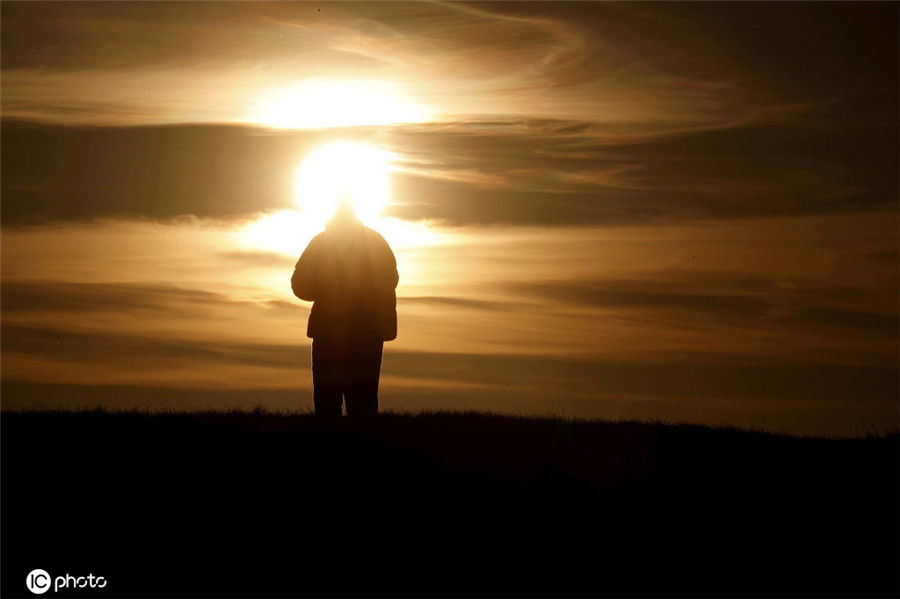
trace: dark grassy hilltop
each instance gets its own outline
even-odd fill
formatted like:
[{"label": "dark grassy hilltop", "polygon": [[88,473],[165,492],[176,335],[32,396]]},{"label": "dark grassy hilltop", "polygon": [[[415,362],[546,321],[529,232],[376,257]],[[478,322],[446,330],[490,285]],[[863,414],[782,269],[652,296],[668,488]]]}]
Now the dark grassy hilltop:
[{"label": "dark grassy hilltop", "polygon": [[797,438],[706,427],[507,418],[470,414],[386,415],[370,422],[319,422],[310,417],[252,413],[155,414],[87,412],[3,413],[2,418],[3,597],[32,596],[23,584],[31,569],[106,576],[109,586],[102,591],[71,590],[69,596],[251,596],[347,594],[418,595],[439,593],[652,594],[897,595],[898,583],[898,435],[849,440]]}]

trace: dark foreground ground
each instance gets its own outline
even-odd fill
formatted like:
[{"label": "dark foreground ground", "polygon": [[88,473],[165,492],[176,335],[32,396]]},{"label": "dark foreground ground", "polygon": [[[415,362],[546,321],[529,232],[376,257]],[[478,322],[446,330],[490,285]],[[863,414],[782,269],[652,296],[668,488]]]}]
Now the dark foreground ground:
[{"label": "dark foreground ground", "polygon": [[32,596],[24,585],[26,574],[37,567],[58,574],[105,576],[107,588],[70,590],[68,596],[201,596],[465,594],[717,595],[896,595],[898,591],[898,436],[853,440],[811,440],[700,427],[570,422],[463,415],[385,416],[369,423],[320,423],[307,416],[256,414],[115,414],[95,413],[2,414],[2,596]]}]

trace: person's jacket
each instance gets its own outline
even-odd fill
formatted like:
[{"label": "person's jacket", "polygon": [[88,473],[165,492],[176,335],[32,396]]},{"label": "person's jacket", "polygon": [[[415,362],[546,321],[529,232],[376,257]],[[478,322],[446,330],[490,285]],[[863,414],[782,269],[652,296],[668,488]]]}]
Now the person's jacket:
[{"label": "person's jacket", "polygon": [[396,289],[398,278],[395,256],[385,239],[377,232],[360,224],[346,224],[341,226],[330,226],[312,239],[296,264],[291,283],[294,294],[302,300],[314,302],[308,322],[307,336],[313,338],[319,337],[376,336],[387,342],[397,337]]}]

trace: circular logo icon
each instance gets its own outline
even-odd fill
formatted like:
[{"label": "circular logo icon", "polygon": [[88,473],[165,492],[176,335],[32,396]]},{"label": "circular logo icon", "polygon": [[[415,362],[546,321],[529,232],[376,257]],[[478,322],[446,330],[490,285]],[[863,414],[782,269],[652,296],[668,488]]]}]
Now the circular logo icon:
[{"label": "circular logo icon", "polygon": [[26,586],[33,594],[43,594],[50,588],[51,580],[49,573],[42,569],[34,569],[26,576]]}]

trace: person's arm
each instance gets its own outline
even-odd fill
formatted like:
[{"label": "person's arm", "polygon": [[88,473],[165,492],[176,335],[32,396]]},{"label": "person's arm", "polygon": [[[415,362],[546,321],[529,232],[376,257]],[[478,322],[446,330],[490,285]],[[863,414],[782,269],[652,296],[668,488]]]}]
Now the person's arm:
[{"label": "person's arm", "polygon": [[395,255],[386,240],[383,240],[384,246],[384,255],[385,273],[386,281],[389,285],[391,289],[396,289],[399,281],[399,277]]},{"label": "person's arm", "polygon": [[314,239],[307,247],[297,262],[291,280],[291,285],[293,293],[300,299],[306,301],[315,301],[317,297],[317,272],[318,268],[315,256],[316,252],[314,248]]}]

